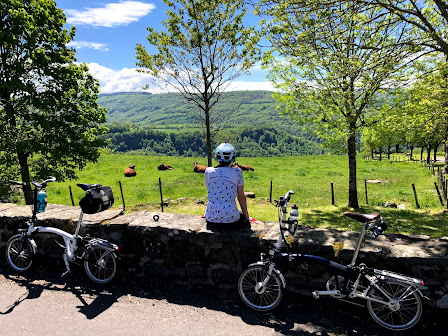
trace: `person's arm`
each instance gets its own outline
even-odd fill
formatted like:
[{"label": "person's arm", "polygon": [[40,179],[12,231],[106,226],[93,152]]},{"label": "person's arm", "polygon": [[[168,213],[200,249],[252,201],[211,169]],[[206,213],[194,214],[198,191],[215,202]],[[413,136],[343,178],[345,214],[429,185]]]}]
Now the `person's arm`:
[{"label": "person's arm", "polygon": [[244,216],[246,218],[244,219],[249,219],[249,214],[247,208],[247,204],[246,197],[244,193],[244,185],[240,185],[238,186],[237,187],[237,198]]}]

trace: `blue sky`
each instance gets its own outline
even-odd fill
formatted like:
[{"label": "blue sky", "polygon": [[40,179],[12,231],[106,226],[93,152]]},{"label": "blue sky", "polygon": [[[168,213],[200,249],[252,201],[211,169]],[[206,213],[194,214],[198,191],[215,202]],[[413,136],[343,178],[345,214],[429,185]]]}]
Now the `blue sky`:
[{"label": "blue sky", "polygon": [[[161,22],[166,19],[166,6],[162,0],[56,0],[57,6],[65,11],[67,18],[67,26],[76,26],[75,40],[70,45],[77,50],[77,60],[88,64],[91,74],[100,81],[102,93],[125,92],[143,91],[143,86],[149,85],[148,92],[155,93],[164,93],[164,88],[147,75],[136,72],[136,63],[135,48],[138,42],[142,44],[151,52],[151,47],[146,39],[147,33],[146,28],[150,26],[158,30],[164,29]],[[273,90],[272,86],[265,78],[266,72],[256,66],[251,72],[251,76],[243,76],[234,81],[228,90]],[[250,14],[247,22],[252,25],[258,25],[258,19]]]}]

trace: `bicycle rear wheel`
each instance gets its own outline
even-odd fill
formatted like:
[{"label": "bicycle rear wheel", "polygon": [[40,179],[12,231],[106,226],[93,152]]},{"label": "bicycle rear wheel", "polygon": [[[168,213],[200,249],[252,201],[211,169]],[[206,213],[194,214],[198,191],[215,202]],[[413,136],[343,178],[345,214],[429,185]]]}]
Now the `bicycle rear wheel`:
[{"label": "bicycle rear wheel", "polygon": [[97,283],[101,284],[105,284],[111,281],[115,275],[117,267],[116,264],[116,258],[113,252],[101,246],[97,245],[89,248],[86,252],[84,263],[84,267],[86,272],[90,279]]},{"label": "bicycle rear wheel", "polygon": [[[419,321],[422,311],[422,305],[420,296],[410,285],[392,280],[386,280],[377,284],[391,298],[396,301],[396,306],[392,309],[384,304],[370,300],[367,300],[367,307],[370,314],[375,321],[382,326],[390,330],[400,331],[408,329],[415,325]],[[383,294],[376,288],[372,286],[366,295],[382,300],[386,300]]]},{"label": "bicycle rear wheel", "polygon": [[260,311],[268,311],[277,307],[281,300],[282,296],[282,282],[278,275],[273,272],[267,283],[263,286],[263,282],[268,276],[267,272],[264,266],[260,265],[254,265],[245,270],[241,275],[239,279],[238,288],[239,293],[243,301],[252,309]]},{"label": "bicycle rear wheel", "polygon": [[7,243],[6,250],[6,257],[7,261],[11,268],[18,272],[24,272],[28,270],[32,265],[34,257],[34,250],[29,240],[21,235],[17,235],[10,238]]}]

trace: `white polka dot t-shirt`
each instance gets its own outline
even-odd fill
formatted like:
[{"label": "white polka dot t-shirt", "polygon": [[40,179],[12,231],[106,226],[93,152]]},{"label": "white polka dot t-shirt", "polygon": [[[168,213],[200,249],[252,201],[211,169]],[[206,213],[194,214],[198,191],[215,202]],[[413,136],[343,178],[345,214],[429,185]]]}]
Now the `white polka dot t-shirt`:
[{"label": "white polka dot t-shirt", "polygon": [[222,167],[216,168],[208,167],[205,172],[205,185],[207,186],[209,199],[207,205],[205,215],[205,219],[210,222],[217,223],[231,223],[240,220],[240,214],[236,204],[237,190],[237,186],[243,185],[244,183],[242,172],[240,168]]}]

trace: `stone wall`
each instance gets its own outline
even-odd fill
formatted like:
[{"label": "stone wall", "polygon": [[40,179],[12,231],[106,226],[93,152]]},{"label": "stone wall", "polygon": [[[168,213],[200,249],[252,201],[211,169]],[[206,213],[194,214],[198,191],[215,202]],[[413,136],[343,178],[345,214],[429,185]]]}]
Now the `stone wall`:
[{"label": "stone wall", "polygon": [[[278,238],[278,223],[255,221],[249,227],[234,231],[224,232],[209,231],[206,227],[205,221],[200,216],[164,213],[157,213],[160,217],[159,221],[154,220],[152,212],[139,212],[122,215],[120,211],[106,211],[95,215],[84,215],[84,224],[80,233],[107,239],[120,246],[119,275],[124,273],[142,277],[158,277],[181,283],[200,283],[220,287],[235,288],[240,274],[248,264],[258,261],[260,252],[266,252],[270,245]],[[357,260],[372,267],[397,272],[424,279],[428,289],[424,294],[429,298],[427,303],[430,307],[448,309],[448,238],[432,239],[427,236],[415,236],[387,234],[378,238],[368,237]],[[314,254],[345,264],[350,262],[359,233],[355,232],[343,232],[331,229],[315,229],[301,226],[292,241],[294,251],[299,253]],[[323,282],[330,276],[327,268],[322,265],[298,262],[286,264],[282,271],[287,281],[288,289],[309,295],[313,289],[322,289]],[[24,221],[30,217],[30,207],[4,203],[0,203],[0,262],[5,262],[5,247],[7,240],[21,228],[25,228]],[[46,212],[38,215],[39,225],[58,227],[72,233],[78,221],[79,208],[75,207],[49,204]],[[61,253],[53,238],[42,234],[35,238],[40,251],[62,265]]]}]

